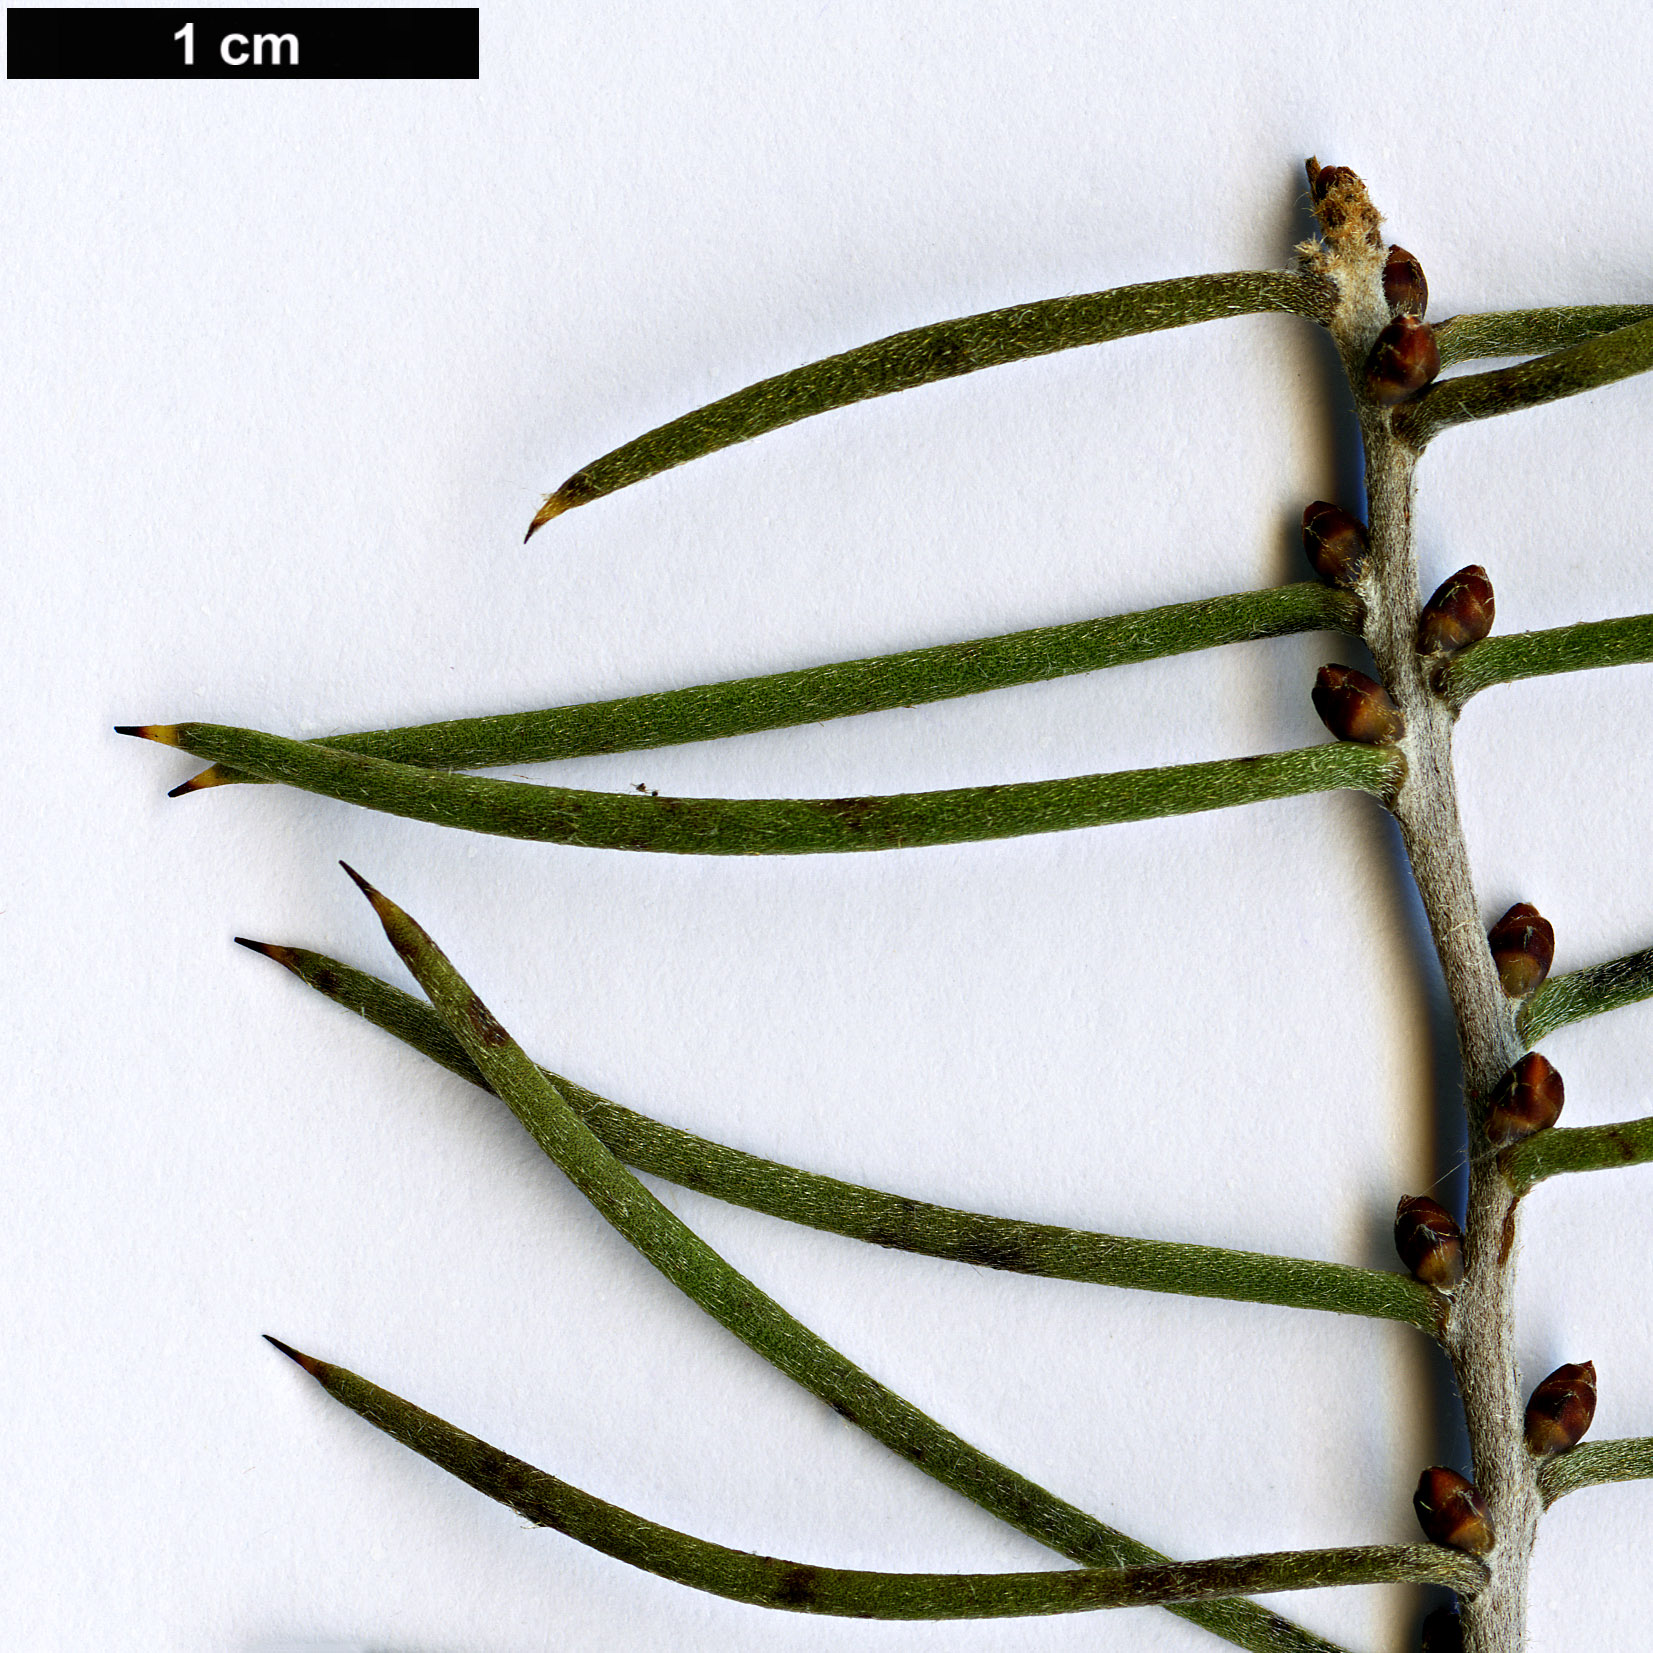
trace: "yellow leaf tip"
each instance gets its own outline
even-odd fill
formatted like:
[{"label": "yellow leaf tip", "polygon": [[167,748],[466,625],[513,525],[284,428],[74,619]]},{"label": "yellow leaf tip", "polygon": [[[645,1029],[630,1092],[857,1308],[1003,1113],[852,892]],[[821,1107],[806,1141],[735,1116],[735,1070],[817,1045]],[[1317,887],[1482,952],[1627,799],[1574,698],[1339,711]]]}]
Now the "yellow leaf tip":
[{"label": "yellow leaf tip", "polygon": [[161,725],[143,725],[139,726],[114,726],[114,733],[149,740],[162,744],[176,746],[180,744],[177,737],[177,726]]},{"label": "yellow leaf tip", "polygon": [[221,766],[215,764],[174,788],[168,793],[169,797],[176,798],[198,791],[226,784],[224,772]]},{"label": "yellow leaf tip", "polygon": [[547,497],[530,524],[524,539],[524,544],[546,524],[581,502],[581,496],[566,485]]}]

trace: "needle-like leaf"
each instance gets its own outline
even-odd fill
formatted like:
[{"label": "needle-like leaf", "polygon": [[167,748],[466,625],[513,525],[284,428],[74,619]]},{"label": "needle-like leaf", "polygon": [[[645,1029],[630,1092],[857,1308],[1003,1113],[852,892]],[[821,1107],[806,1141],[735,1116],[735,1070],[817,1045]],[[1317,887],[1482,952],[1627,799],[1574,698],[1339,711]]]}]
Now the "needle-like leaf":
[{"label": "needle-like leaf", "polygon": [[1441,431],[1453,425],[1525,409],[1601,387],[1653,368],[1653,318],[1628,325],[1587,342],[1511,367],[1484,373],[1437,380],[1393,415],[1394,433],[1419,452]]},{"label": "needle-like leaf", "polygon": [[1325,320],[1335,296],[1320,278],[1292,272],[1239,272],[1181,278],[1026,304],[909,330],[761,381],[648,432],[580,469],[547,498],[525,536],[564,512],[690,460],[831,409],[997,365],[1143,333],[1229,317],[1273,311]]},{"label": "needle-like leaf", "polygon": [[1539,1485],[1546,1509],[1568,1493],[1592,1486],[1653,1477],[1653,1438],[1635,1438],[1585,1443],[1544,1461],[1538,1471]]},{"label": "needle-like leaf", "polygon": [[427,770],[246,729],[194,722],[170,726],[133,726],[120,730],[339,800],[435,824],[515,838],[592,847],[689,854],[808,854],[916,847],[1019,836],[1189,813],[1335,789],[1387,794],[1404,773],[1404,759],[1395,749],[1344,742],[1245,758],[1062,779],[887,796],[801,800],[678,798],[592,792]]},{"label": "needle-like leaf", "polygon": [[1639,615],[1594,622],[1583,622],[1547,630],[1490,637],[1463,651],[1445,670],[1442,686],[1452,702],[1460,707],[1484,688],[1528,678],[1628,664],[1653,662],[1653,615]]},{"label": "needle-like leaf", "polygon": [[[610,1153],[521,1049],[426,934],[408,915],[352,872],[377,913],[391,942],[469,1056],[543,1149],[608,1222],[677,1288],[787,1376],[902,1457],[1004,1521],[1088,1567],[1163,1563],[1167,1558],[1099,1521],[965,1442],[833,1349],[736,1270],[671,1212]],[[1248,1601],[1226,1601],[1171,1609],[1255,1650],[1324,1648],[1322,1640]]]},{"label": "needle-like leaf", "polygon": [[1507,1178],[1518,1193],[1524,1193],[1538,1182],[1558,1174],[1614,1169],[1653,1161],[1653,1117],[1610,1125],[1542,1130],[1502,1151],[1499,1162]]},{"label": "needle-like leaf", "polygon": [[[635,1168],[718,1199],[800,1224],[895,1249],[1026,1274],[1162,1292],[1282,1305],[1398,1320],[1437,1336],[1442,1297],[1402,1274],[1332,1263],[1098,1233],[961,1211],[841,1181],[752,1155],[677,1129],[622,1106],[542,1067],[546,1077],[610,1151]],[[492,1089],[449,1029],[427,1004],[366,973],[316,952],[236,938],[240,944],[275,960],[307,984],[484,1089]]]},{"label": "needle-like leaf", "polygon": [[[696,742],[919,704],[1118,666],[1195,650],[1319,629],[1359,636],[1362,608],[1354,594],[1313,581],[1143,611],[751,678],[543,710],[325,737],[319,744],[403,763],[442,769],[487,768]],[[175,790],[181,793],[254,777],[216,766]]]},{"label": "needle-like leaf", "polygon": [[700,1539],[628,1512],[517,1459],[346,1369],[300,1353],[273,1337],[267,1339],[314,1377],[326,1392],[379,1429],[466,1483],[525,1517],[622,1561],[678,1583],[747,1604],[786,1611],[881,1620],[945,1620],[1020,1617],[1199,1601],[1269,1592],[1360,1584],[1428,1583],[1471,1594],[1485,1581],[1485,1567],[1466,1554],[1434,1545],[1373,1546],[1273,1553],[1196,1562],[1094,1569],[982,1574],[890,1573],[807,1564],[740,1551]]},{"label": "needle-like leaf", "polygon": [[1435,324],[1434,332],[1442,369],[1469,360],[1508,356],[1528,356],[1572,347],[1640,321],[1653,319],[1653,305],[1623,304],[1571,307],[1554,307],[1502,312],[1461,314]]},{"label": "needle-like leaf", "polygon": [[1561,1027],[1653,997],[1653,947],[1549,979],[1529,999],[1518,1014],[1517,1027],[1528,1048],[1534,1047]]}]

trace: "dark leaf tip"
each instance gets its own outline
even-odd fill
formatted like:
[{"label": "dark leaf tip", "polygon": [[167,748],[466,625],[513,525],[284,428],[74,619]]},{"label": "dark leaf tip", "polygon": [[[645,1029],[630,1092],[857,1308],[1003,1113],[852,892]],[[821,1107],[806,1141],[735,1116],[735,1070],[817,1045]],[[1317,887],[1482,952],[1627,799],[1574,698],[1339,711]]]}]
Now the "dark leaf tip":
[{"label": "dark leaf tip", "polygon": [[266,1341],[301,1367],[310,1375],[320,1381],[326,1370],[325,1364],[296,1350],[279,1339],[269,1334],[263,1334]]}]

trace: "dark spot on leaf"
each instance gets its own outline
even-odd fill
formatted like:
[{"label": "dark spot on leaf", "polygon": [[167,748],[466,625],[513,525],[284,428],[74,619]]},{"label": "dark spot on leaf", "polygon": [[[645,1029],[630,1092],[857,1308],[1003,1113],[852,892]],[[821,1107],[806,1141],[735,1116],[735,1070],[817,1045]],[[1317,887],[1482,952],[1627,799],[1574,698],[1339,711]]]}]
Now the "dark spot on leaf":
[{"label": "dark spot on leaf", "polygon": [[874,798],[862,797],[819,800],[814,805],[819,812],[851,832],[864,830],[871,818],[876,816],[880,801]]},{"label": "dark spot on leaf", "polygon": [[481,1042],[491,1048],[501,1047],[509,1041],[509,1035],[497,1021],[479,997],[472,995],[465,1012],[467,1020]]},{"label": "dark spot on leaf", "polygon": [[315,972],[311,982],[315,988],[325,994],[333,994],[339,991],[342,985],[339,977],[336,972],[330,969],[324,968]]},{"label": "dark spot on leaf", "polygon": [[812,1603],[818,1593],[819,1585],[818,1568],[803,1564],[783,1565],[776,1582],[774,1598],[777,1605],[799,1607]]},{"label": "dark spot on leaf", "polygon": [[986,1232],[966,1238],[960,1245],[956,1254],[960,1260],[982,1266],[1023,1273],[1037,1272],[1033,1250],[1025,1241],[1014,1235],[1001,1232]]},{"label": "dark spot on leaf", "polygon": [[954,376],[971,370],[974,365],[974,359],[966,344],[956,336],[945,336],[931,344],[927,359],[927,371],[937,377]]}]

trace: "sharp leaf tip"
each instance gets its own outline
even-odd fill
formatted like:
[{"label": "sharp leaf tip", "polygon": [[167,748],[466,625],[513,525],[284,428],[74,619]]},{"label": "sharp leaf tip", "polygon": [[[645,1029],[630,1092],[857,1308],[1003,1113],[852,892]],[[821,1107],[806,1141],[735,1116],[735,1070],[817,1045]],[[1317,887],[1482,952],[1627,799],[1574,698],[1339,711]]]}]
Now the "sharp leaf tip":
[{"label": "sharp leaf tip", "polygon": [[324,1373],[325,1367],[323,1363],[298,1351],[279,1339],[269,1334],[263,1334],[266,1341],[301,1367],[311,1376],[320,1379]]}]

